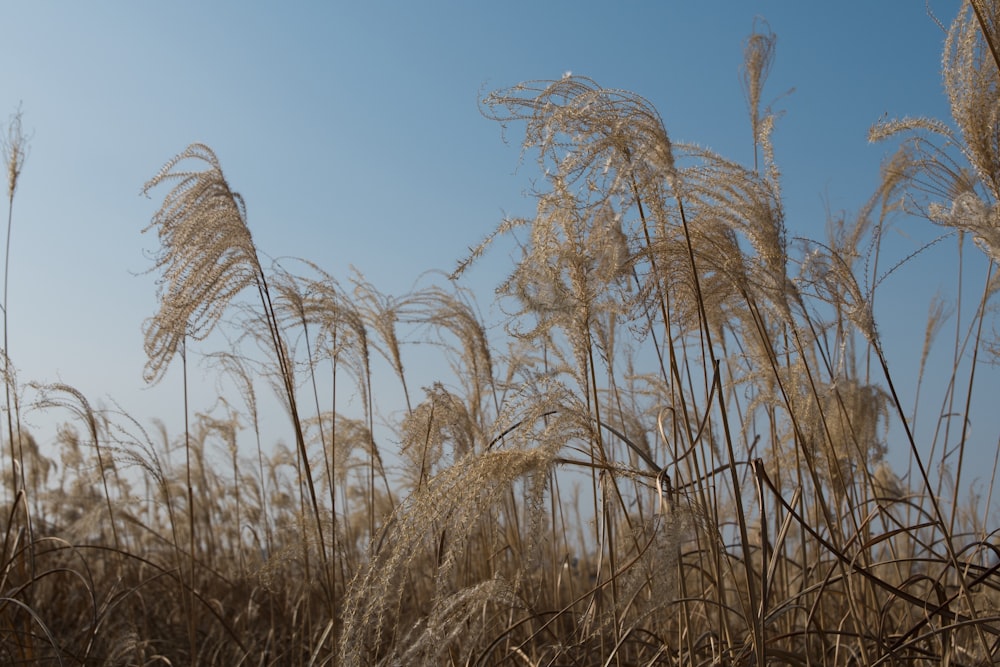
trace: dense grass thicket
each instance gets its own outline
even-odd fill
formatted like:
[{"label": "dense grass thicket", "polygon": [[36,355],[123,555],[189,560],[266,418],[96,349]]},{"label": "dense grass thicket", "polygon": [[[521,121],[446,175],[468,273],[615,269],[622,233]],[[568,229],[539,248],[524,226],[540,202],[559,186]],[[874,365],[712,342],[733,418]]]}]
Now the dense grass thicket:
[{"label": "dense grass thicket", "polygon": [[[149,382],[179,368],[187,421],[181,434],[137,421],[117,407],[96,406],[70,385],[39,385],[15,376],[17,350],[8,349],[4,277],[3,503],[0,507],[0,664],[174,665],[986,665],[1000,657],[1000,544],[991,523],[992,484],[983,499],[965,495],[973,395],[994,389],[975,377],[1000,349],[993,322],[1000,239],[1000,2],[966,2],[948,33],[942,71],[954,118],[880,121],[869,137],[897,148],[858,214],[830,221],[825,237],[807,241],[783,213],[780,164],[770,142],[776,118],[763,93],[776,39],[763,22],[746,41],[743,72],[754,164],[740,164],[697,145],[674,142],[646,99],[575,75],[496,90],[481,100],[484,114],[523,136],[524,153],[539,160],[535,217],[505,220],[447,276],[402,295],[384,295],[358,275],[344,283],[310,260],[263,261],[247,223],[246,210],[210,147],[194,143],[167,163],[144,187],[161,204],[145,231],[159,238],[151,272],[159,278],[156,310],[143,326]],[[954,244],[965,304],[930,297],[923,355],[903,361],[923,375],[932,344],[954,347],[953,371],[897,393],[872,304],[890,269],[881,244],[887,224],[938,225],[940,244]],[[462,277],[499,236],[517,238],[521,254],[497,288],[507,326],[486,327]],[[16,115],[5,131],[9,231],[27,143]],[[188,405],[189,360],[210,366],[228,389],[213,406]],[[416,340],[422,357],[437,357],[441,375],[414,387],[406,356]],[[36,442],[23,417],[42,412],[61,423],[54,442]],[[397,391],[403,402],[393,410],[375,409],[381,391]],[[269,443],[262,420],[280,420],[286,438]],[[917,413],[944,426],[912,435]],[[985,252],[981,273],[960,259]],[[889,450],[910,461],[906,470],[889,465]],[[276,395],[285,415],[259,407]],[[374,365],[390,371],[373,384]]]}]

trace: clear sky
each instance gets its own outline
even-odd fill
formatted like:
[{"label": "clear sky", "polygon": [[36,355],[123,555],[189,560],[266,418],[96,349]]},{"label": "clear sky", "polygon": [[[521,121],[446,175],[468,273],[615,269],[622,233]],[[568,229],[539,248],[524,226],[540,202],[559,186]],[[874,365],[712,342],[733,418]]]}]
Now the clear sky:
[{"label": "clear sky", "polygon": [[[883,115],[949,117],[939,72],[944,33],[919,2],[857,0],[829,3],[750,0],[713,2],[508,1],[504,2],[201,2],[3,3],[4,36],[0,40],[0,119],[23,104],[24,125],[33,138],[15,203],[10,276],[11,354],[23,381],[65,381],[97,401],[110,395],[142,420],[174,409],[175,386],[144,390],[141,322],[156,311],[153,277],[135,275],[147,268],[155,237],[139,234],[160,202],[139,196],[142,185],[166,160],[197,140],[215,149],[230,183],[247,201],[250,228],[260,249],[271,256],[303,256],[343,279],[353,264],[381,291],[402,294],[425,270],[448,270],[507,214],[531,214],[534,204],[525,194],[537,172],[530,159],[519,167],[520,127],[511,127],[505,145],[499,125],[480,116],[477,101],[484,92],[531,79],[556,79],[568,71],[645,96],[660,111],[672,140],[697,142],[744,163],[752,159],[752,144],[739,75],[743,43],[757,15],[766,19],[778,37],[777,58],[764,96],[785,112],[775,134],[790,235],[821,237],[828,210],[856,210],[876,187],[879,164],[892,147],[866,143],[867,129]],[[893,276],[901,296],[882,305],[883,332],[901,337],[900,363],[916,362],[928,300],[950,271],[924,256]],[[509,266],[507,256],[492,256],[468,276],[484,307]],[[891,236],[890,258],[902,258],[935,232],[915,222]],[[932,0],[929,6],[946,26],[959,8],[957,0]]]}]

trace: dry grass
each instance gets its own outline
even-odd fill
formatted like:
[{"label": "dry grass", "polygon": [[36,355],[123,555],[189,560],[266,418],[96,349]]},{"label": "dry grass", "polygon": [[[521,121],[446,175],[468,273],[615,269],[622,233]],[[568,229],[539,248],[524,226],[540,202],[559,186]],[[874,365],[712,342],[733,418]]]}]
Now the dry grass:
[{"label": "dry grass", "polygon": [[[308,260],[262,265],[240,196],[231,189],[212,150],[195,144],[171,160],[146,187],[172,186],[149,226],[161,238],[153,269],[163,278],[158,310],[144,328],[151,382],[179,357],[186,373],[190,344],[222,331],[231,347],[203,355],[220,379],[220,403],[191,413],[182,435],[142,426],[118,408],[94,407],[72,387],[20,385],[5,362],[9,451],[0,537],[0,662],[7,664],[444,665],[986,665],[1000,657],[1000,553],[985,502],[965,496],[967,425],[937,431],[926,447],[912,431],[941,398],[940,421],[968,425],[978,361],[997,354],[988,332],[999,248],[1000,161],[999,6],[983,1],[966,6],[950,31],[943,67],[955,125],[925,119],[893,121],[873,127],[873,139],[902,138],[869,203],[853,218],[833,219],[825,239],[796,239],[785,226],[779,169],[770,139],[776,116],[761,102],[777,41],[764,23],[747,41],[743,74],[756,157],[751,167],[669,137],[656,111],[644,98],[578,77],[525,83],[485,97],[486,116],[525,128],[524,154],[537,155],[544,178],[534,218],[505,220],[448,280],[394,298],[356,275],[347,287]],[[971,308],[932,296],[914,405],[902,405],[876,321],[875,295],[888,272],[880,266],[882,230],[901,212],[923,217],[954,234],[959,254],[967,234],[991,261],[985,275],[961,277],[983,289]],[[523,233],[523,255],[497,290],[509,317],[504,341],[493,339],[459,277],[500,235]],[[288,413],[291,446],[261,442],[260,392],[274,392]],[[412,342],[439,356],[442,373],[416,392],[404,363]],[[64,418],[53,447],[45,449],[20,425],[22,408]],[[923,379],[928,357],[955,317],[952,377]],[[8,140],[9,220],[27,143],[16,124]],[[375,393],[395,381],[402,399],[397,412],[379,416]],[[909,452],[910,471],[893,471],[889,450]]]}]

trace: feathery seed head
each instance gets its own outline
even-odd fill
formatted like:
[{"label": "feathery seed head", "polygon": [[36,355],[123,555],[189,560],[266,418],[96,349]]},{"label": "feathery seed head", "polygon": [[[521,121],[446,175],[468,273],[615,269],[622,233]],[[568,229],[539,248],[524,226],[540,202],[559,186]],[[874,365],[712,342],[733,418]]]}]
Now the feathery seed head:
[{"label": "feathery seed head", "polygon": [[[209,147],[199,144],[193,144],[170,160],[142,189],[145,194],[161,184],[174,184],[143,233],[155,228],[161,244],[149,271],[163,271],[158,290],[160,309],[144,326],[145,347],[148,359],[144,375],[148,382],[158,381],[185,338],[202,339],[210,333],[233,297],[257,280],[261,270],[250,232],[246,224],[245,204],[239,194],[232,191],[224,177],[218,159]],[[207,165],[202,171],[180,170],[179,166],[189,160]]]},{"label": "feathery seed head", "polygon": [[7,172],[8,197],[12,200],[16,189],[18,180],[27,156],[28,148],[28,139],[24,133],[22,123],[22,112],[20,108],[10,117],[5,136],[0,136],[0,155],[3,159]]},{"label": "feathery seed head", "polygon": [[[974,8],[967,2],[949,30],[944,50],[943,75],[945,88],[948,95],[954,120],[963,135],[965,155],[994,199],[1000,198],[1000,73],[992,48],[999,40],[996,29],[1000,22],[1000,7],[995,3],[983,3]],[[976,11],[983,12],[984,26],[977,20]]]},{"label": "feathery seed head", "polygon": [[775,47],[777,39],[766,21],[756,19],[754,23],[752,33],[747,39],[744,46],[744,64],[741,69],[743,86],[751,116],[752,129],[756,138],[759,133],[761,119],[760,100],[762,90],[774,60]]}]

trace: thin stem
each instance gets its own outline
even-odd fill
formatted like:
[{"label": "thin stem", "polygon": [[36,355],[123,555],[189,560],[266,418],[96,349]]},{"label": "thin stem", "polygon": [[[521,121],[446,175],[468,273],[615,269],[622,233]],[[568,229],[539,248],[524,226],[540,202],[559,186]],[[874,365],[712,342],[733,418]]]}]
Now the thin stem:
[{"label": "thin stem", "polygon": [[187,372],[186,335],[181,340],[180,354],[182,365],[185,452],[185,461],[189,532],[189,554],[188,605],[188,630],[192,663],[197,660],[197,625],[195,597],[196,532],[194,510],[194,499],[191,470],[191,449],[189,415],[188,376]]},{"label": "thin stem", "polygon": [[990,293],[994,263],[991,258],[987,272],[984,290],[976,316],[978,321],[975,338],[973,345],[966,397],[966,402],[963,414],[962,426],[958,446],[958,462],[956,467],[952,503],[952,509],[949,526],[949,533],[953,533],[956,519],[958,514],[958,498],[963,470],[964,457],[968,435],[974,381],[976,373],[978,357],[982,339],[982,329],[985,318],[985,311]]}]

